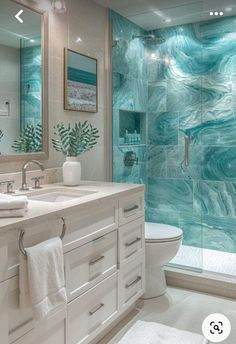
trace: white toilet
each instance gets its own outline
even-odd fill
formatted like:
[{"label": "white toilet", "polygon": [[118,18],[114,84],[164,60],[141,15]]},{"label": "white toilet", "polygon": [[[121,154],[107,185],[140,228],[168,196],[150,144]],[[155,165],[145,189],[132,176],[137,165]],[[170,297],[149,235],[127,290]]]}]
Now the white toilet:
[{"label": "white toilet", "polygon": [[145,222],[145,236],[146,258],[146,292],[144,296],[144,299],[152,298],[160,296],[164,294],[166,290],[166,282],[165,275],[163,269],[164,265],[168,263],[177,253],[180,247],[183,235],[181,228],[159,223],[155,223]]}]

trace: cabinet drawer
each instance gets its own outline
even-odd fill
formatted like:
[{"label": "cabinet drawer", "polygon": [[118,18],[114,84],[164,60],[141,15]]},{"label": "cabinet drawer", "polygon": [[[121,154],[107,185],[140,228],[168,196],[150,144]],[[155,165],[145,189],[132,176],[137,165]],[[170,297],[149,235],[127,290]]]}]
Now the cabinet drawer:
[{"label": "cabinet drawer", "polygon": [[110,232],[118,228],[118,200],[110,200],[100,201],[96,204],[90,206],[88,205],[80,210],[79,208],[77,212],[75,209],[71,215],[65,215],[65,219],[67,224],[67,228],[66,235],[63,241],[64,245],[64,252],[68,252],[76,248],[89,242],[94,239],[99,235],[101,236]]},{"label": "cabinet drawer", "polygon": [[117,230],[103,236],[99,236],[92,241],[70,252],[65,255],[66,282],[67,288],[67,293],[69,301],[73,299],[95,285],[103,279],[116,271],[117,267]]},{"label": "cabinet drawer", "polygon": [[135,219],[139,217],[144,216],[144,192],[140,192],[120,199],[119,204],[119,225],[122,225],[134,220]]},{"label": "cabinet drawer", "polygon": [[133,255],[134,255],[140,252],[144,249],[145,245],[144,222],[144,218],[142,217],[125,225],[120,227],[119,230],[119,262],[120,266],[127,263],[128,260],[132,259]]},{"label": "cabinet drawer", "polygon": [[120,294],[119,296],[120,304],[120,308],[128,307],[140,297],[144,294],[145,290],[145,256],[143,253],[138,256],[138,258],[128,263],[125,267],[121,269],[119,279],[119,290]]},{"label": "cabinet drawer", "polygon": [[98,327],[103,325],[117,315],[118,310],[117,293],[117,274],[115,273],[96,286],[68,304],[67,319],[67,344],[77,344],[86,342],[88,336],[92,336]]}]

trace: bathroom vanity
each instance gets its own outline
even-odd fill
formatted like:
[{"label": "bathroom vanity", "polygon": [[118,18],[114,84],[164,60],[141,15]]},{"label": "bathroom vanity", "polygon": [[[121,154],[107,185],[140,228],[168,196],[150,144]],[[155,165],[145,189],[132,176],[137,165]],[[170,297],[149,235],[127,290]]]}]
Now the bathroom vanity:
[{"label": "bathroom vanity", "polygon": [[[0,219],[0,326],[1,344],[74,344],[95,342],[123,315],[132,308],[137,300],[144,294],[145,285],[144,206],[144,193],[143,186],[122,184],[87,182],[78,187],[66,188],[59,184],[46,185],[39,191],[28,191],[29,203],[29,211],[25,218]],[[63,241],[66,285],[68,300],[67,306],[56,310],[48,319],[40,323],[35,323],[32,318],[31,309],[20,309],[19,304],[18,272],[19,260],[19,237],[21,230],[25,232],[22,244],[27,247],[61,234],[64,220],[66,225]]]}]

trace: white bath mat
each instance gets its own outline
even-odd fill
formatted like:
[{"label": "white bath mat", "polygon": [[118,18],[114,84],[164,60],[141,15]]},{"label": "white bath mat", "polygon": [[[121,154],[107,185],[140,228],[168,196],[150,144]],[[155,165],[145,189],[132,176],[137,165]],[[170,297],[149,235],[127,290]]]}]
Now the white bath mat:
[{"label": "white bath mat", "polygon": [[207,344],[208,342],[203,336],[186,331],[179,330],[174,328],[163,325],[158,323],[142,321],[137,321],[134,325],[124,336],[118,344]]}]

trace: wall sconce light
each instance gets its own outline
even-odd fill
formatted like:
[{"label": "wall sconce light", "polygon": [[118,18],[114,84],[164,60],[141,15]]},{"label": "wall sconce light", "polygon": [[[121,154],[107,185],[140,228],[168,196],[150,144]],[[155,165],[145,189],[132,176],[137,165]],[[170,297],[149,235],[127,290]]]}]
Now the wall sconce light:
[{"label": "wall sconce light", "polygon": [[65,0],[52,0],[52,8],[54,12],[62,13],[66,11],[66,9]]}]

